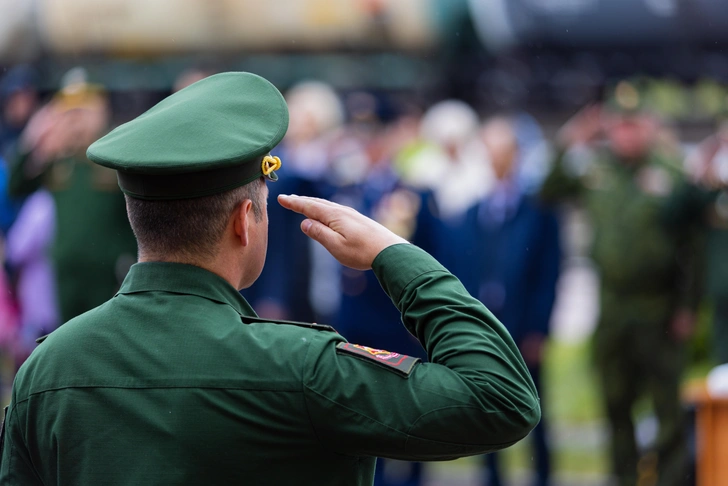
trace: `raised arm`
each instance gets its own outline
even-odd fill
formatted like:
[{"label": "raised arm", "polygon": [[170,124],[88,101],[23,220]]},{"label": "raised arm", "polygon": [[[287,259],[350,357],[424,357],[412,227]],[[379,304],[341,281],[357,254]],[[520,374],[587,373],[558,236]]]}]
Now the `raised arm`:
[{"label": "raised arm", "polygon": [[401,312],[404,325],[424,346],[431,362],[423,365],[397,354],[344,344],[341,336],[322,334],[311,345],[304,371],[304,394],[312,425],[323,446],[337,453],[356,455],[371,455],[413,460],[441,460],[482,453],[506,447],[525,437],[541,418],[537,393],[519,351],[503,325],[478,301],[470,296],[459,281],[424,251],[403,241],[376,223],[350,209],[329,202],[308,198],[288,197],[279,199],[284,206],[308,216],[301,226],[304,232],[321,243],[343,264],[363,270],[372,266],[384,289]]}]

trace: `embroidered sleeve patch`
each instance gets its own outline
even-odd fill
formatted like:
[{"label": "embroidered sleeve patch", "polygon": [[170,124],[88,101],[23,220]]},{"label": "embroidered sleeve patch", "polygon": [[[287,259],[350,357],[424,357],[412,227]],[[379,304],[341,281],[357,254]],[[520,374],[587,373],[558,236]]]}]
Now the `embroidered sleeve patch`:
[{"label": "embroidered sleeve patch", "polygon": [[415,366],[421,359],[394,352],[386,351],[350,343],[342,342],[336,345],[338,353],[348,354],[371,361],[373,361],[405,376],[409,375]]}]

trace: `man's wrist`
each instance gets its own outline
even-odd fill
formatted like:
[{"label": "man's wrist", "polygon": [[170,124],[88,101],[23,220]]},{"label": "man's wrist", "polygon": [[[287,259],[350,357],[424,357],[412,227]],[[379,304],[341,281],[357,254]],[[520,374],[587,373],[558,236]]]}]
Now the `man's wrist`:
[{"label": "man's wrist", "polygon": [[383,288],[397,306],[402,292],[411,281],[423,274],[434,271],[447,271],[440,263],[422,249],[410,244],[404,243],[388,246],[377,255],[372,265],[372,269]]}]

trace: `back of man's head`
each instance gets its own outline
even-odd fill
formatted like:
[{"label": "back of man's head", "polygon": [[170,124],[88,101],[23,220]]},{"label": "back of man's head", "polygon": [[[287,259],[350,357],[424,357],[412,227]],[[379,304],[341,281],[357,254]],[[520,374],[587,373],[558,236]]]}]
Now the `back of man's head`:
[{"label": "back of man's head", "polygon": [[264,180],[260,178],[250,183],[229,191],[214,195],[190,199],[152,200],[137,199],[126,195],[126,203],[129,220],[138,242],[140,255],[147,259],[162,261],[202,261],[214,258],[219,250],[219,245],[234,210],[247,199],[251,201],[255,220],[260,221],[265,210],[265,203],[263,195]]},{"label": "back of man's head", "polygon": [[141,260],[174,261],[202,263],[218,255],[222,239],[236,209],[247,200],[251,201],[235,228],[243,246],[248,246],[247,217],[261,222],[265,209],[265,180],[275,181],[282,161],[269,153],[283,138],[288,126],[288,111],[283,95],[268,81],[252,73],[230,72],[209,76],[171,95],[137,118],[118,127],[89,147],[87,154],[91,161],[117,171],[120,187],[126,196],[129,219],[137,239]]}]

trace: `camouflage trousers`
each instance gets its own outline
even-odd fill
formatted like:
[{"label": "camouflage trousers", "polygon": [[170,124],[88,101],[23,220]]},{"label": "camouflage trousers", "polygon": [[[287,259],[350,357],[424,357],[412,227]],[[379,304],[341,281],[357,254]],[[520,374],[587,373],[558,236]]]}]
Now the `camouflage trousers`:
[{"label": "camouflage trousers", "polygon": [[[620,486],[650,485],[661,486],[685,486],[689,476],[686,420],[680,400],[680,382],[684,359],[684,345],[675,341],[669,331],[672,305],[656,306],[659,300],[626,302],[622,299],[612,300],[602,297],[602,316],[594,336],[594,359],[603,394],[605,410],[611,434],[610,450],[612,470]],[[659,423],[659,434],[649,450],[639,451],[635,438],[634,407],[642,398],[647,398]],[[648,308],[639,311],[646,303]]]}]

